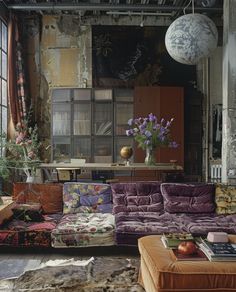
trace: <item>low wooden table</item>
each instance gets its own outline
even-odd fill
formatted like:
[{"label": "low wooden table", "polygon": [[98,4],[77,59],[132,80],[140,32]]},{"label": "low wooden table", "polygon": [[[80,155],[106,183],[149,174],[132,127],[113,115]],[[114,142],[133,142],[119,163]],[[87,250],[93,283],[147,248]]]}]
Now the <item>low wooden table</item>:
[{"label": "low wooden table", "polygon": [[3,203],[4,204],[0,205],[0,226],[4,221],[5,220],[6,220],[12,216],[12,214],[13,214],[11,209],[14,203],[11,197],[7,196],[2,196]]},{"label": "low wooden table", "polygon": [[[140,238],[138,244],[141,257],[141,263],[139,277],[139,283],[145,288],[146,292],[171,292],[175,291],[182,292],[190,292],[199,291],[203,292],[214,291],[221,292],[236,291],[236,262],[221,262],[199,261],[179,261],[175,260],[171,250],[165,249],[158,235],[153,235]],[[236,242],[236,235],[230,235],[230,239],[232,242]]]}]

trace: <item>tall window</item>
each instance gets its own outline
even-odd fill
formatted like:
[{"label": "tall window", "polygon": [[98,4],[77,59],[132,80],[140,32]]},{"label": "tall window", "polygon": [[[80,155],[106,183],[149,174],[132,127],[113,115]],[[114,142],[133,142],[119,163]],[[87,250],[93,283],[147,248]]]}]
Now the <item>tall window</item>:
[{"label": "tall window", "polygon": [[7,41],[8,37],[7,36],[7,26],[5,22],[0,18],[0,134],[8,132],[7,131],[8,112],[7,91],[7,51],[8,53]]}]

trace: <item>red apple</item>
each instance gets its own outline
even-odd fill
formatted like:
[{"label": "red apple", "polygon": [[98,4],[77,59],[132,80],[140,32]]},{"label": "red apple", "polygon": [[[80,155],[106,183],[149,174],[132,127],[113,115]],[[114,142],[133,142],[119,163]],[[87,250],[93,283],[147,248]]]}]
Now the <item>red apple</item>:
[{"label": "red apple", "polygon": [[185,255],[189,255],[193,254],[197,252],[197,248],[195,244],[191,241],[185,241],[181,242],[178,246],[178,252],[181,254]]}]

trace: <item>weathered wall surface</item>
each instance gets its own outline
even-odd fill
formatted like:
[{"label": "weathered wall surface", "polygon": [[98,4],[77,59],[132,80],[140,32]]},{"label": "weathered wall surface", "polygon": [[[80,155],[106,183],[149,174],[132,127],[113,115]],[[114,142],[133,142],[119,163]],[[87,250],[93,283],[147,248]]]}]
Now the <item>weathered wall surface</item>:
[{"label": "weathered wall surface", "polygon": [[223,51],[223,107],[222,150],[222,182],[226,183],[235,184],[236,182],[236,60],[235,56],[236,38],[236,23],[235,19],[236,7],[236,2],[232,0],[224,1],[224,28]]},{"label": "weathered wall surface", "polygon": [[[35,117],[40,129],[40,138],[46,146],[50,144],[51,114],[51,109],[50,90],[55,87],[92,87],[92,65],[91,26],[85,26],[81,27],[77,17],[69,16],[52,16],[46,15],[41,18],[29,18],[24,25],[27,31],[25,31],[27,43],[27,51],[29,74],[30,93],[36,110]],[[46,151],[43,156],[49,158],[50,150],[47,154]]]}]

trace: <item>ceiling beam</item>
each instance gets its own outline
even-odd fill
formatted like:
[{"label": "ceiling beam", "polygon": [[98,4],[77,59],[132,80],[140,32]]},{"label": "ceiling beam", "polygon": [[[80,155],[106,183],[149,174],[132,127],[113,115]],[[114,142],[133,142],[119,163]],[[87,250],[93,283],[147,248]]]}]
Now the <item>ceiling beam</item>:
[{"label": "ceiling beam", "polygon": [[[9,4],[6,6],[10,9],[17,10],[37,11],[42,10],[82,10],[91,11],[95,10],[100,11],[151,11],[170,12],[179,10],[183,10],[183,6],[167,6],[159,5],[141,4],[137,5],[129,4],[104,4],[100,3],[98,4],[94,3],[90,4],[81,3],[77,4],[77,3],[72,4],[64,3],[59,4],[43,3],[45,4],[40,3],[34,4]],[[203,7],[195,7],[195,12],[216,12],[223,13],[223,8],[217,7],[209,7],[211,8]],[[184,10],[187,11],[192,11],[191,7],[189,7]]]}]

